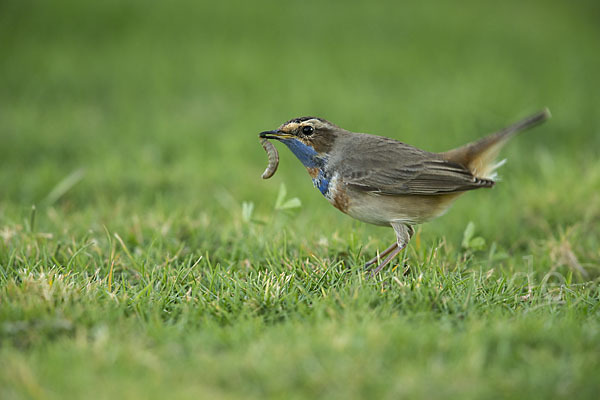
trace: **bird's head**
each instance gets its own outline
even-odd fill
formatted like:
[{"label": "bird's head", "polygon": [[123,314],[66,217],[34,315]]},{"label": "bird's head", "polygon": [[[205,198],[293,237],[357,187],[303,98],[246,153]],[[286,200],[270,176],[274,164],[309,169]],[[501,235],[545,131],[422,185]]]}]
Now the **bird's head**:
[{"label": "bird's head", "polygon": [[283,124],[276,130],[262,132],[259,136],[263,138],[279,140],[287,146],[306,167],[311,168],[315,167],[326,158],[333,145],[340,128],[328,121],[321,118],[313,117],[300,117],[288,121]]}]

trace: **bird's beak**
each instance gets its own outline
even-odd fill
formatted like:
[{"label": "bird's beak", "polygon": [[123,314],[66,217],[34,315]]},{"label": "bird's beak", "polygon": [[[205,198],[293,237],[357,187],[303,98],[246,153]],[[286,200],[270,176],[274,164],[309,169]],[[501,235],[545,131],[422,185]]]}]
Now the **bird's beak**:
[{"label": "bird's beak", "polygon": [[288,134],[284,132],[277,130],[273,130],[269,131],[265,131],[260,133],[259,136],[260,138],[273,139],[282,139],[292,137],[293,135]]}]

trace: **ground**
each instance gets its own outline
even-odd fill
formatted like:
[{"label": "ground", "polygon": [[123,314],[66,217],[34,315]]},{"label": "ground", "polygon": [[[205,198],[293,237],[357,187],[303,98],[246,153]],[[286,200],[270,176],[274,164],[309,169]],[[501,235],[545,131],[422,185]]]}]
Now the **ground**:
[{"label": "ground", "polygon": [[[0,301],[0,398],[160,398],[595,398],[600,388],[600,113],[600,28],[597,2],[441,2],[225,2],[65,1],[5,1],[0,4]],[[375,279],[367,280],[361,265],[395,238],[392,230],[357,223],[330,206],[314,187],[301,164],[282,146],[280,169],[270,181],[259,179],[267,160],[256,135],[296,116],[317,115],[352,130],[392,137],[431,151],[443,151],[480,137],[547,106],[554,115],[550,121],[517,137],[502,151],[508,162],[500,170],[501,180],[493,189],[473,191],[460,198],[448,214],[418,228],[405,254]]]}]

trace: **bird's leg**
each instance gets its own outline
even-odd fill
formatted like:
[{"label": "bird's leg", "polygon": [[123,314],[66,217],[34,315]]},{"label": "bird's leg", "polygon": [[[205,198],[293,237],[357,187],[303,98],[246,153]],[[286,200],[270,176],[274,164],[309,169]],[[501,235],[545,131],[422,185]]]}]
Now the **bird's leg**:
[{"label": "bird's leg", "polygon": [[370,260],[365,264],[365,268],[367,268],[373,264],[377,262],[383,257],[384,257],[397,247],[397,242],[394,242],[394,243],[381,253],[376,255],[375,257]]},{"label": "bird's leg", "polygon": [[384,261],[379,264],[371,274],[373,276],[380,272],[382,268],[386,266],[392,259],[406,247],[412,236],[414,232],[413,228],[411,226],[399,223],[393,223],[391,224],[395,231],[397,238],[396,246],[395,247],[384,260]]},{"label": "bird's leg", "polygon": [[384,260],[384,261],[379,264],[371,274],[371,276],[373,276],[377,274],[384,267],[399,253],[406,247],[406,245],[402,246],[403,247],[397,246]]}]

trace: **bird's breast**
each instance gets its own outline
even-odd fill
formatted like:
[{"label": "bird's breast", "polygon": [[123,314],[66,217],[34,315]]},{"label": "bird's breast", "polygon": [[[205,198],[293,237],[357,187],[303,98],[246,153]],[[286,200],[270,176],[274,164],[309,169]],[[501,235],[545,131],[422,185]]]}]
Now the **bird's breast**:
[{"label": "bird's breast", "polygon": [[340,178],[338,173],[330,173],[321,167],[307,167],[307,170],[312,179],[314,185],[324,196],[330,203],[341,211],[347,214],[349,203],[349,199],[344,186]]},{"label": "bird's breast", "polygon": [[330,183],[331,179],[330,175],[321,167],[307,167],[307,170],[312,179],[314,186],[326,197],[328,196]]}]

